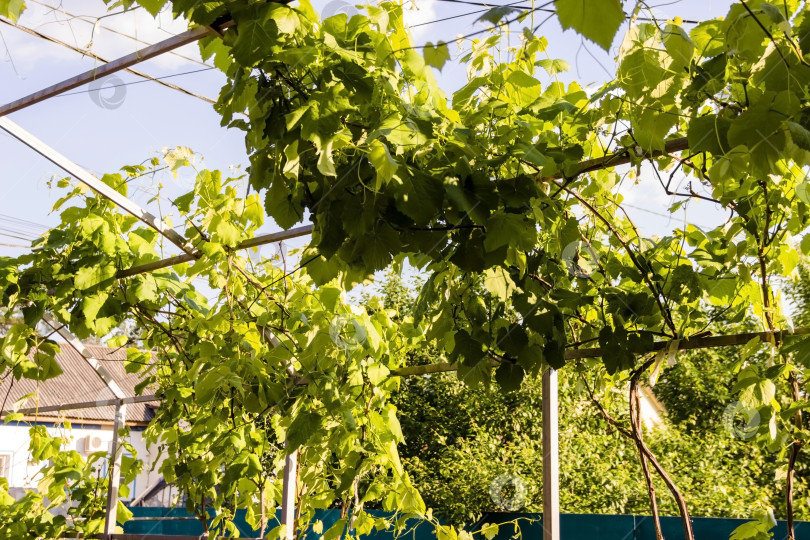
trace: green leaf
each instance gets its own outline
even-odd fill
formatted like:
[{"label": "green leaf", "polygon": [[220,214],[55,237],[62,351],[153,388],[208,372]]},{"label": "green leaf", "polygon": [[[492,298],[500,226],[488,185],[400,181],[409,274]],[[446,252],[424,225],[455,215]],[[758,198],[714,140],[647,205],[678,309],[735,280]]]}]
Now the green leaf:
[{"label": "green leaf", "polygon": [[248,465],[244,473],[249,476],[253,476],[257,475],[262,472],[263,468],[261,462],[259,458],[256,454],[251,452],[247,454],[246,460]]},{"label": "green leaf", "polygon": [[94,294],[88,295],[85,296],[82,302],[82,312],[85,318],[89,321],[95,320],[99,312],[109,297],[108,293],[104,291],[99,291]]},{"label": "green leaf", "polygon": [[752,17],[748,10],[754,2],[750,2],[747,10],[741,3],[733,4],[723,21],[725,42],[726,48],[734,52],[738,62],[753,63],[761,57],[765,49],[768,39],[759,25],[768,21],[764,18],[756,14]]},{"label": "green leaf", "polygon": [[136,348],[132,347],[127,349],[127,356],[124,365],[125,371],[128,373],[137,373],[146,369],[152,360],[151,354]]},{"label": "green leaf", "polygon": [[3,339],[2,350],[3,357],[7,360],[12,363],[16,361],[18,356],[24,354],[28,349],[27,337],[32,331],[24,324],[14,324],[8,330],[6,335]]},{"label": "green leaf", "polygon": [[495,372],[495,380],[505,392],[510,392],[519,390],[521,386],[525,373],[522,366],[508,361],[503,361],[498,367]]},{"label": "green leaf", "polygon": [[549,159],[540,152],[535,146],[521,142],[515,145],[514,153],[512,154],[521,159],[539,167],[544,167],[549,163]]},{"label": "green leaf", "polygon": [[91,214],[80,221],[80,227],[83,234],[87,235],[96,246],[109,255],[114,255],[115,242],[116,236],[112,233],[109,225],[106,219],[99,215]]},{"label": "green leaf", "polygon": [[291,227],[303,219],[303,211],[297,198],[290,192],[282,177],[276,177],[273,180],[265,196],[264,204],[265,210],[269,216],[273,218],[280,227],[286,229]]},{"label": "green leaf", "polygon": [[791,136],[792,141],[799,147],[806,151],[810,151],[810,132],[806,128],[799,124],[791,121],[786,121],[786,125]]},{"label": "green leaf", "polygon": [[498,6],[490,9],[477,19],[476,22],[483,21],[492,23],[494,25],[498,25],[500,20],[512,13],[520,10],[516,8],[508,6]]},{"label": "green leaf", "polygon": [[530,251],[535,248],[537,241],[537,232],[534,223],[517,214],[496,214],[487,221],[486,226],[487,233],[484,243],[485,247],[488,251],[492,251],[502,246],[509,245],[514,246],[523,251]]},{"label": "green leaf", "polygon": [[673,65],[669,67],[674,71],[680,72],[686,67],[690,65],[694,53],[695,47],[689,36],[681,26],[671,24],[667,24],[663,32],[662,39],[667,52],[673,60]]},{"label": "green leaf", "polygon": [[154,275],[148,274],[139,277],[139,278],[132,290],[135,297],[138,301],[156,301],[158,298],[159,290]]},{"label": "green leaf", "polygon": [[267,23],[268,10],[272,10],[273,4],[254,4],[249,8],[234,14],[234,18],[238,32],[231,50],[234,59],[243,66],[251,66],[256,64],[267,55],[272,54],[273,46],[278,40],[276,29],[279,29],[278,24],[272,25]]},{"label": "green leaf", "polygon": [[9,19],[13,22],[17,22],[20,15],[26,8],[26,3],[22,0],[0,0],[0,15]]},{"label": "green leaf", "polygon": [[373,364],[368,367],[367,372],[368,377],[370,382],[374,385],[378,385],[385,381],[388,377],[390,373],[387,367],[381,364]]},{"label": "green leaf", "polygon": [[320,425],[321,418],[317,413],[309,411],[303,411],[295,417],[287,430],[286,439],[287,444],[286,449],[288,453],[294,451],[301,446],[305,444],[310,437],[314,434]]},{"label": "green leaf", "polygon": [[230,47],[226,46],[218,36],[211,36],[211,37],[200,40],[200,52],[202,59],[208,61],[213,55],[213,65],[225,73],[228,69],[233,61],[230,55]]},{"label": "green leaf", "polygon": [[543,351],[543,358],[549,366],[555,369],[562,369],[565,365],[565,358],[564,356],[565,350],[563,345],[556,341],[552,340],[547,342],[544,346]]},{"label": "green leaf", "polygon": [[[21,421],[25,416],[23,413],[8,413],[3,417],[3,422],[7,424],[13,422]],[[2,505],[2,499],[0,499],[0,505]],[[10,499],[12,500],[8,502],[10,503],[14,499]],[[0,491],[0,497],[2,494]]]},{"label": "green leaf", "polygon": [[106,340],[107,347],[112,348],[118,348],[123,346],[127,343],[128,339],[126,335],[119,335]]},{"label": "green leaf", "polygon": [[322,536],[322,540],[336,540],[342,536],[348,522],[348,518],[341,518],[336,521]]},{"label": "green leaf", "polygon": [[212,241],[230,246],[231,247],[235,247],[239,244],[242,235],[240,230],[227,219],[219,219],[214,228],[214,233],[212,236]]},{"label": "green leaf", "polygon": [[713,155],[719,156],[725,154],[730,150],[730,146],[728,142],[728,132],[731,125],[731,121],[723,117],[712,114],[692,119],[689,124],[687,135],[691,152],[708,152]]},{"label": "green leaf", "polygon": [[718,19],[703,21],[690,30],[689,34],[691,39],[695,45],[697,55],[703,58],[715,57],[724,51],[724,31],[722,27],[722,21]]},{"label": "green leaf", "polygon": [[539,346],[530,344],[523,349],[518,356],[518,363],[529,373],[536,375],[543,366],[543,349]]},{"label": "green leaf", "polygon": [[492,540],[498,535],[499,529],[499,525],[492,523],[487,523],[482,526],[481,530],[481,534],[483,534],[487,540]]},{"label": "green leaf", "polygon": [[482,343],[474,338],[465,330],[458,330],[454,336],[454,347],[451,355],[454,360],[461,361],[468,366],[472,366],[482,361],[485,356]]},{"label": "green leaf", "polygon": [[326,176],[336,177],[337,174],[332,153],[332,149],[334,141],[330,139],[324,144],[318,148],[318,155],[317,168],[320,173]]},{"label": "green leaf", "polygon": [[770,174],[774,169],[781,156],[786,142],[785,130],[783,119],[792,112],[785,109],[783,100],[775,99],[775,96],[766,94],[741,115],[732,121],[728,134],[729,143],[732,147],[740,145],[746,146],[750,152],[750,158],[754,174]]},{"label": "green leaf", "polygon": [[668,114],[664,111],[647,108],[636,107],[631,112],[631,117],[633,124],[635,139],[641,147],[647,150],[654,150],[663,151],[665,147],[665,138],[673,126],[677,124],[678,120],[677,116]]},{"label": "green leaf", "polygon": [[153,17],[158,15],[158,14],[167,2],[167,0],[138,0],[138,4],[148,11]]},{"label": "green leaf", "polygon": [[[521,70],[514,70],[507,77],[508,86],[507,90],[512,103],[518,108],[523,108],[531,106],[536,103],[549,103],[548,99],[537,102],[542,94],[542,86],[539,80]],[[530,144],[522,143],[518,143],[516,147],[526,152],[535,148]],[[546,159],[541,156],[542,165],[546,163]],[[529,162],[536,163],[530,157]]]},{"label": "green leaf", "polygon": [[467,106],[478,89],[482,87],[487,81],[486,77],[479,76],[473,78],[464,86],[455,92],[453,95],[452,101],[454,108],[461,108]]},{"label": "green leaf", "polygon": [[620,0],[555,0],[559,21],[564,29],[572,28],[588,39],[598,44],[604,49],[608,50],[625,17]]},{"label": "green leaf", "polygon": [[118,500],[116,504],[116,523],[123,524],[127,522],[132,519],[133,515],[132,511],[127,508],[121,500]]},{"label": "green leaf", "polygon": [[612,375],[618,372],[631,369],[635,364],[635,356],[630,350],[630,346],[626,329],[618,325],[615,329],[608,326],[602,328],[598,336],[600,347],[602,350],[602,358],[608,373]]},{"label": "green leaf", "polygon": [[288,6],[274,3],[271,8],[269,16],[275,23],[280,32],[284,34],[293,34],[300,24],[299,18],[295,10]]},{"label": "green leaf", "polygon": [[502,268],[496,267],[487,269],[485,272],[484,286],[492,295],[504,301],[510,298],[512,293],[515,289],[515,284],[507,272]]},{"label": "green leaf", "polygon": [[740,402],[749,407],[757,408],[768,405],[775,396],[776,388],[774,382],[768,379],[746,378],[737,383],[731,391],[740,391],[739,398]]},{"label": "green leaf", "polygon": [[48,348],[44,347],[40,347],[34,355],[34,361],[38,368],[36,379],[42,381],[59,376],[63,373],[63,371],[55,358],[55,353],[56,351],[54,347]]},{"label": "green leaf", "polygon": [[[800,246],[802,252],[805,256],[810,255],[810,235],[805,235],[802,239]],[[810,201],[810,186],[805,185],[803,189],[805,189],[806,196]],[[797,191],[801,186],[801,185],[797,187]]]},{"label": "green leaf", "polygon": [[430,42],[427,43],[424,48],[423,53],[426,64],[441,70],[446,62],[451,58],[447,44],[443,41],[438,41],[435,46]]},{"label": "green leaf", "polygon": [[414,220],[415,224],[420,227],[425,227],[437,216],[444,196],[444,189],[441,181],[432,176],[415,171],[405,171],[398,176],[402,183],[396,186],[388,184],[397,194],[396,207],[403,213]]},{"label": "green leaf", "polygon": [[75,287],[80,290],[85,290],[114,278],[116,274],[116,268],[111,265],[93,265],[95,266],[84,267],[80,268],[76,273],[74,280]]},{"label": "green leaf", "polygon": [[404,57],[400,59],[403,68],[409,75],[421,80],[425,79],[426,71],[426,59],[415,50],[413,49],[409,49],[405,51]]},{"label": "green leaf", "polygon": [[368,154],[369,159],[377,172],[375,187],[377,191],[391,180],[397,172],[398,166],[397,162],[393,159],[389,152],[387,145],[378,140],[374,140],[370,146],[371,148]]},{"label": "green leaf", "polygon": [[194,153],[189,147],[175,147],[169,151],[168,150],[164,156],[164,160],[173,174],[175,178],[177,178],[179,169],[185,166],[189,166],[193,161],[194,157]]},{"label": "green leaf", "polygon": [[570,65],[566,61],[558,59],[543,59],[536,62],[537,66],[542,68],[551,76],[557,75],[558,73],[563,72],[569,71]]},{"label": "green leaf", "polygon": [[766,14],[771,21],[777,24],[780,24],[786,22],[785,16],[781,8],[774,5],[770,3],[761,3],[760,8],[764,14]]}]

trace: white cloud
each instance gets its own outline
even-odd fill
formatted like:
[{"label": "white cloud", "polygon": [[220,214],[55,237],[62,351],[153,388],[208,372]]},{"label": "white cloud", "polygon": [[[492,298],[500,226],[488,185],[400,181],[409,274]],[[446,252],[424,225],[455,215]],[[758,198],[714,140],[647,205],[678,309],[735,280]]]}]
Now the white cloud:
[{"label": "white cloud", "polygon": [[[154,18],[143,9],[104,18],[94,25],[96,18],[108,14],[101,2],[90,3],[73,0],[60,2],[57,7],[50,8],[28,1],[28,7],[19,20],[20,24],[84,50],[91,52],[109,61],[134,52],[148,45],[115,33],[111,30],[123,33],[150,44],[164,40],[187,29],[187,23],[183,20],[174,20],[168,10]],[[55,59],[70,61],[79,57],[78,53],[6,26],[2,30],[7,54],[14,62],[20,76],[24,79],[27,73],[33,71],[41,61],[51,62]],[[161,74],[196,65],[174,54],[164,54],[144,64],[146,70],[151,68]],[[196,44],[190,44],[174,52],[199,60],[199,52]],[[55,4],[54,0],[44,0],[44,3]]]},{"label": "white cloud", "polygon": [[[436,19],[436,0],[411,0],[404,3],[403,10],[406,25],[413,27],[415,25],[428,22]],[[428,36],[431,29],[431,25],[425,25],[410,29],[415,42],[421,43],[422,39]]]}]

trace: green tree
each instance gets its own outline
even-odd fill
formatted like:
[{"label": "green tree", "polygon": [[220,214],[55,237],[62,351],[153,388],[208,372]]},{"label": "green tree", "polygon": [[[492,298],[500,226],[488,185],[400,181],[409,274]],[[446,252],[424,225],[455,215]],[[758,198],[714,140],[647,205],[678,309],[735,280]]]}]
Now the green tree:
[{"label": "green tree", "polygon": [[[399,411],[405,442],[400,445],[403,462],[427,504],[438,515],[457,525],[475,523],[483,512],[506,510],[490,497],[490,485],[501,475],[518,475],[527,487],[523,510],[542,512],[542,446],[541,384],[537,378],[526,378],[518,391],[505,393],[497,387],[471,388],[454,375],[436,374],[406,379],[392,398]],[[682,486],[687,486],[687,498],[696,515],[715,517],[749,517],[752,507],[776,508],[778,516],[785,516],[784,495],[773,479],[785,472],[775,458],[732,432],[725,413],[735,400],[728,366],[742,361],[738,348],[680,352],[676,364],[663,372],[653,391],[666,410],[662,425],[647,434],[647,440]],[[618,433],[599,414],[583,384],[598,371],[583,364],[581,373],[566,371],[560,373],[561,504],[565,512],[607,514],[650,513],[639,465],[626,459],[635,452],[632,442]],[[377,287],[378,302],[404,319],[415,306],[417,284],[409,288],[397,274],[387,274]],[[412,351],[407,364],[437,363],[437,351]],[[607,399],[612,415],[624,420],[627,414],[625,399],[619,396]],[[671,499],[662,496],[661,507],[664,514],[677,515],[677,509]],[[800,500],[796,516],[807,516],[810,508],[805,500]],[[802,465],[798,472],[803,485],[807,470]],[[712,330],[723,334],[724,326],[718,322]],[[368,304],[373,296],[366,294],[363,302]]]}]

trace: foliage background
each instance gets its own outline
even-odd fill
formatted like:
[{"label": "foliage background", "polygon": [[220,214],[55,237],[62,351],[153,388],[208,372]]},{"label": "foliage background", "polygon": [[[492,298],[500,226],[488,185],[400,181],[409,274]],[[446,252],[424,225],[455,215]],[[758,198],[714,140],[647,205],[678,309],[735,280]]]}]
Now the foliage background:
[{"label": "foliage background", "polygon": [[[404,463],[429,507],[455,524],[475,522],[483,512],[500,510],[488,494],[491,482],[502,473],[520,475],[529,489],[525,511],[542,512],[542,448],[541,381],[538,377],[526,378],[519,391],[504,393],[497,386],[470,388],[454,374],[436,374],[406,379],[393,399],[399,410],[405,441],[400,450]],[[676,365],[663,371],[653,391],[666,410],[663,425],[647,433],[646,440],[685,494],[694,516],[748,518],[754,508],[774,508],[777,518],[784,518],[783,462],[752,443],[732,436],[723,420],[724,410],[735,400],[728,368],[740,360],[740,347],[680,352]],[[592,403],[583,382],[599,368],[587,363],[560,371],[560,504],[566,513],[650,514],[649,502],[634,444],[608,425]],[[405,316],[412,310],[419,283],[389,273],[380,283],[377,291],[386,306]],[[807,267],[803,265],[799,278],[788,284],[787,291],[793,300],[796,325],[808,317]],[[798,469],[797,519],[810,519],[810,498],[804,495],[810,469],[802,462]],[[614,389],[601,400],[615,418],[623,418],[627,424],[627,390]],[[662,484],[658,486],[659,502],[663,515],[677,515],[677,508]],[[436,350],[425,350],[409,359],[410,365],[439,361]]]}]

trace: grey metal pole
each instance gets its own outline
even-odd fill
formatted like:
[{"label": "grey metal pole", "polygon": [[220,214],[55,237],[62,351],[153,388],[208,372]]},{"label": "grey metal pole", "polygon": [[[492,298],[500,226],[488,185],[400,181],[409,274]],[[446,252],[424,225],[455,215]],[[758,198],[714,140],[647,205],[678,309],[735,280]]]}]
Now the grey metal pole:
[{"label": "grey metal pole", "polygon": [[150,402],[155,401],[162,401],[163,398],[156,395],[147,395],[143,396],[138,396],[100,400],[89,402],[80,402],[49,406],[24,408],[13,411],[0,411],[0,420],[7,414],[14,412],[26,415],[32,414],[80,409],[104,407],[113,405]]},{"label": "grey metal pole", "polygon": [[297,490],[298,468],[298,456],[297,450],[286,456],[285,460],[283,482],[281,522],[284,527],[284,533],[283,540],[293,540],[295,536],[296,494]]},{"label": "grey metal pole", "polygon": [[558,378],[556,370],[549,368],[543,374],[542,386],[543,472],[543,513],[542,517],[543,531],[543,540],[560,540],[559,497],[559,438],[558,415]]},{"label": "grey metal pole", "polygon": [[197,27],[150,46],[66,80],[4,105],[0,106],[0,117],[20,110],[65,92],[130,67],[208,36],[217,34],[221,30],[233,25],[231,20],[216,29],[209,27]]},{"label": "grey metal pole", "polygon": [[105,198],[111,201],[127,212],[133,215],[154,229],[175,245],[188,254],[195,258],[199,255],[197,250],[179,233],[167,225],[159,218],[142,208],[102,181],[13,122],[8,118],[0,117],[0,128],[24,144],[62,169],[73,177],[86,185]]},{"label": "grey metal pole", "polygon": [[121,465],[123,452],[119,451],[119,430],[124,428],[126,420],[126,404],[118,404],[116,409],[110,458],[109,475],[110,475],[104,528],[104,538],[109,538],[115,532],[119,486],[120,482]]}]

